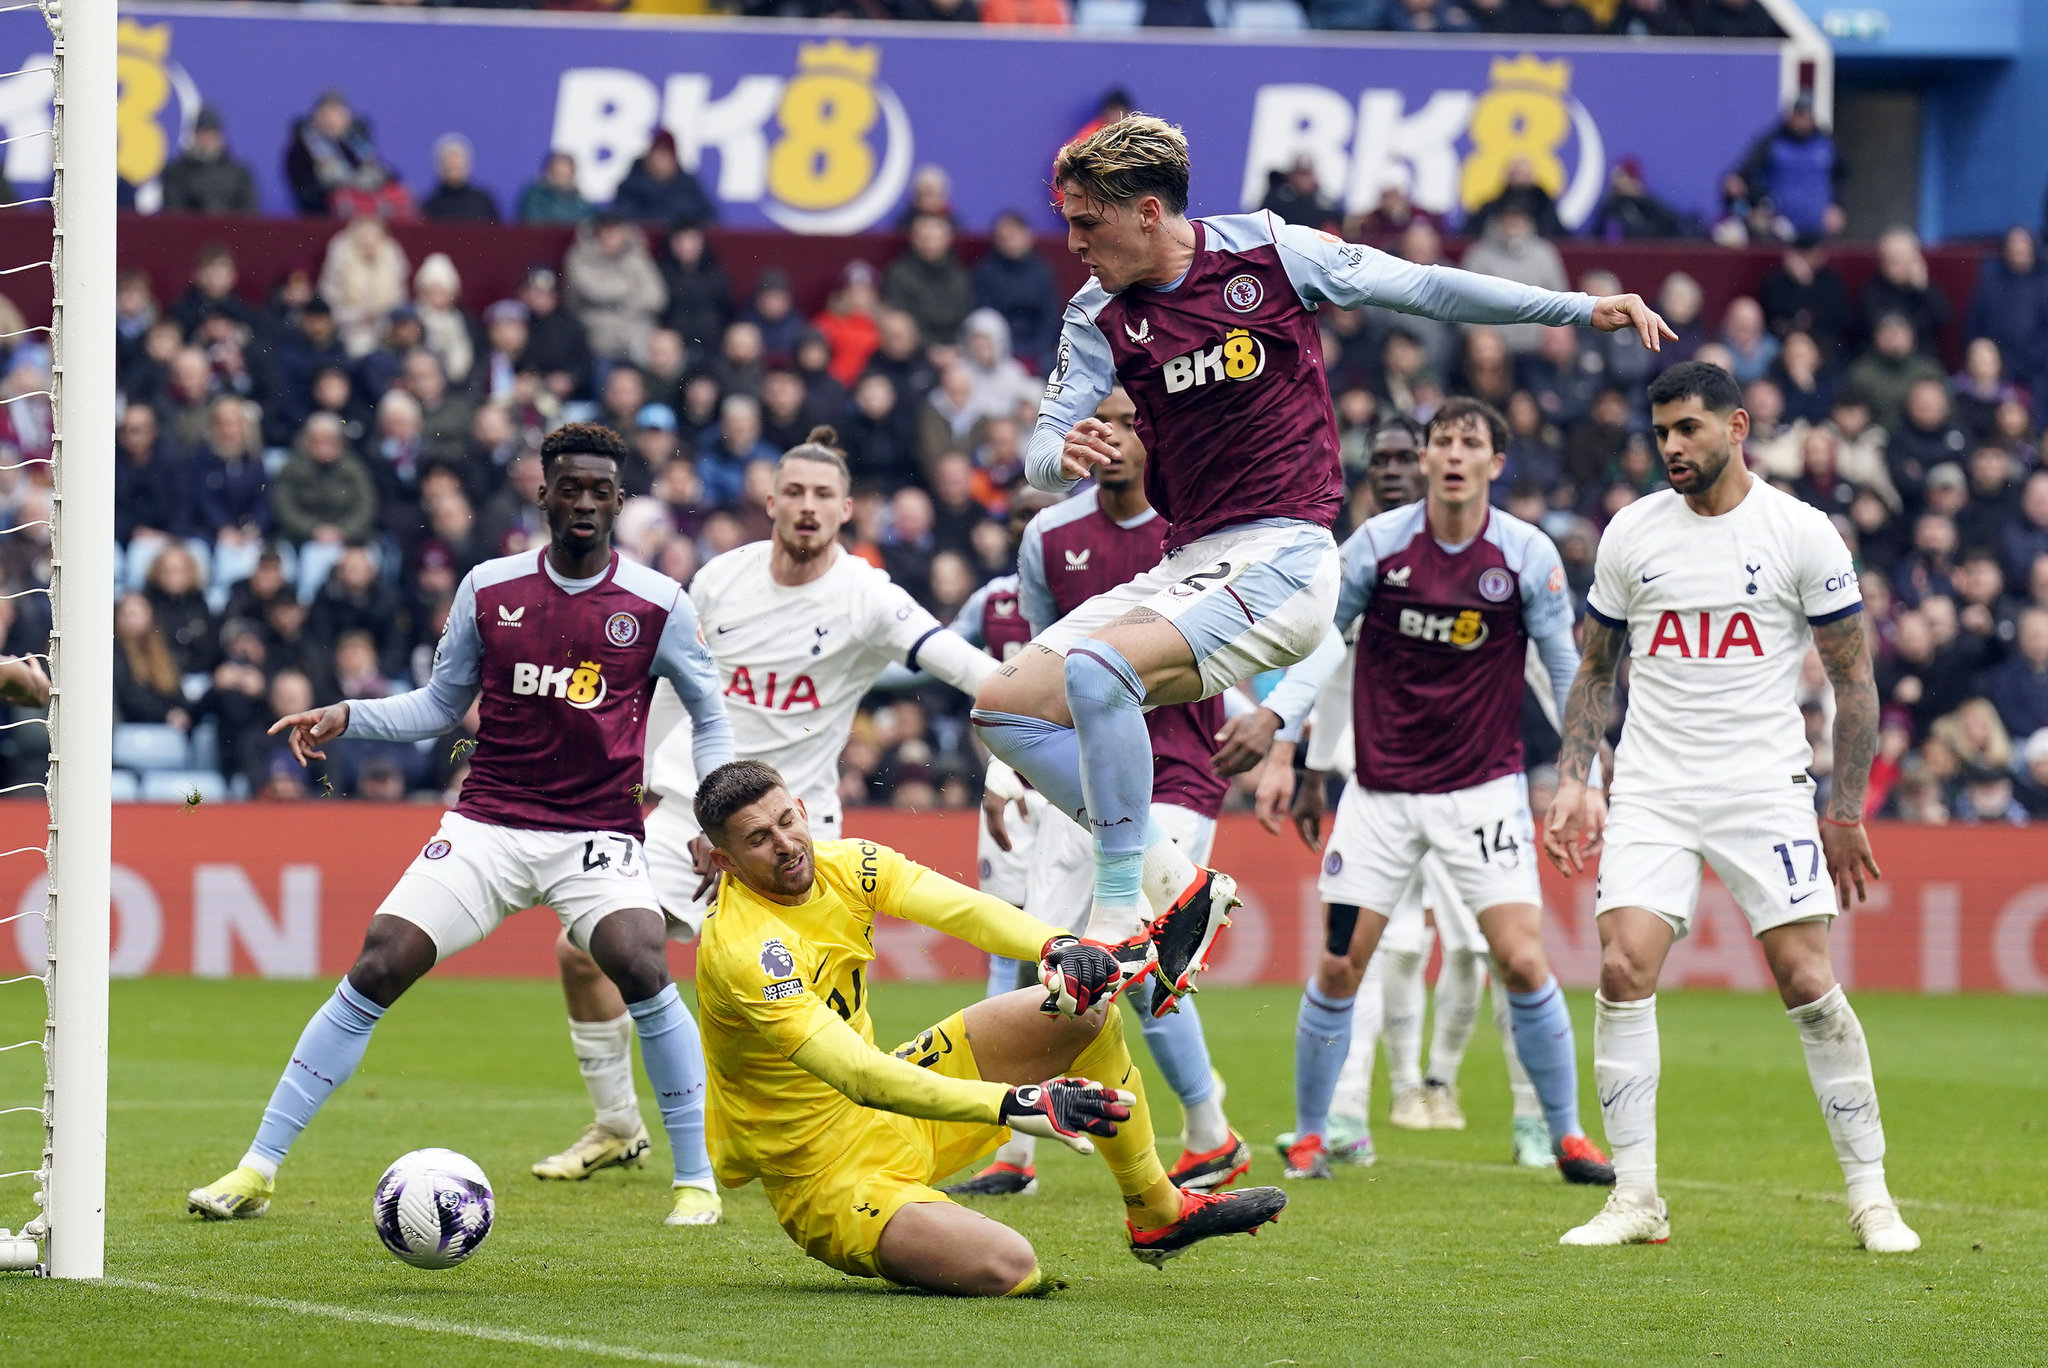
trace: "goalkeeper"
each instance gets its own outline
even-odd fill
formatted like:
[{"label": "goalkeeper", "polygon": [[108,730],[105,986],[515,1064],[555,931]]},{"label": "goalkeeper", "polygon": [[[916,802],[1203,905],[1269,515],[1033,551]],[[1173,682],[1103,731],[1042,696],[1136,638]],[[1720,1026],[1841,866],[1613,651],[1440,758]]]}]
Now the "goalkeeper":
[{"label": "goalkeeper", "polygon": [[[783,1229],[811,1256],[850,1274],[962,1295],[1023,1296],[1043,1289],[1035,1252],[1018,1232],[951,1202],[930,1184],[988,1154],[1016,1130],[1102,1153],[1122,1192],[1133,1255],[1157,1267],[1203,1238],[1250,1231],[1276,1217],[1287,1199],[1274,1187],[1211,1195],[1173,1188],[1158,1160],[1141,1080],[1126,1050],[1120,1012],[1104,1010],[1127,984],[1151,971],[1156,951],[1143,934],[1114,948],[1073,939],[1007,905],[861,839],[812,842],[803,805],[768,764],[741,760],[716,769],[700,782],[694,810],[724,880],[704,926],[697,967],[700,1018],[709,1072],[708,1140],[717,1176],[728,1187],[760,1178]],[[1028,989],[974,1003],[888,1054],[876,1049],[867,1002],[877,913],[913,920],[996,954],[1039,963],[1048,992]]]}]

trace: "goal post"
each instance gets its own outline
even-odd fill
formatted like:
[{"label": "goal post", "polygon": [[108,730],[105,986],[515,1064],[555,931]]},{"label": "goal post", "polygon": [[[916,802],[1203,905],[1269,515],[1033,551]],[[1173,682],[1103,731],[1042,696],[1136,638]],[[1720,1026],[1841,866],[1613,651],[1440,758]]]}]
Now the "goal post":
[{"label": "goal post", "polygon": [[114,525],[117,29],[116,0],[49,0],[44,9],[54,36],[54,110],[52,378],[53,432],[51,705],[49,895],[45,921],[48,950],[44,1180],[45,1272],[61,1279],[104,1276],[110,914]]}]

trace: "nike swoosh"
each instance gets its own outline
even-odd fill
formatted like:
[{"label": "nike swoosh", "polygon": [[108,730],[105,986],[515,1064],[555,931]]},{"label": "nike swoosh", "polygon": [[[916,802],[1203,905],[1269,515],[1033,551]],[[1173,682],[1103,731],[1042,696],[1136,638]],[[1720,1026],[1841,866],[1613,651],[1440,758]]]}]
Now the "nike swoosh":
[{"label": "nike swoosh", "polygon": [[1815,890],[1808,893],[1790,899],[1790,903],[1795,905],[1815,895],[1820,890]]},{"label": "nike swoosh", "polygon": [[731,625],[717,627],[714,634],[722,635],[734,629]]},{"label": "nike swoosh", "polygon": [[1663,577],[1671,572],[1661,572],[1657,575],[1646,575],[1642,576],[1642,583],[1646,584]]}]

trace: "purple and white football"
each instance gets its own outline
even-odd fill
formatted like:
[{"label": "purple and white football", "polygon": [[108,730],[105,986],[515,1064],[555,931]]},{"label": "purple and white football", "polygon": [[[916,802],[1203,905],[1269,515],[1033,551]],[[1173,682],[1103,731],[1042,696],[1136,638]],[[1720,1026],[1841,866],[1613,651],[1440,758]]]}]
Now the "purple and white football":
[{"label": "purple and white football", "polygon": [[373,1224],[385,1247],[400,1260],[425,1270],[453,1267],[473,1254],[492,1230],[495,1196],[484,1172],[467,1157],[445,1148],[426,1148],[402,1156],[387,1169],[377,1185],[373,1202]]}]

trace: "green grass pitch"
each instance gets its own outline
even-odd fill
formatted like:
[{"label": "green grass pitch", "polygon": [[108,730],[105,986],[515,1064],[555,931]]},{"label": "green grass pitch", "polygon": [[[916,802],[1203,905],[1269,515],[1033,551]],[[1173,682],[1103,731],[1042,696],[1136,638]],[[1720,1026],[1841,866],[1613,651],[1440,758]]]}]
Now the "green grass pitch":
[{"label": "green grass pitch", "polygon": [[[1507,1105],[1498,1043],[1482,1029],[1462,1078],[1471,1130],[1420,1135],[1379,1128],[1380,1165],[1296,1186],[1286,1217],[1258,1237],[1205,1245],[1161,1273],[1124,1253],[1112,1186],[1096,1161],[1043,1152],[1041,1195],[986,1208],[1023,1229],[1065,1288],[1045,1302],[973,1303],[889,1290],[809,1263],[776,1228],[758,1187],[728,1194],[727,1224],[705,1230],[664,1228],[666,1145],[656,1139],[661,1167],[557,1185],[530,1179],[527,1164],[576,1133],[585,1107],[552,983],[428,980],[386,1018],[362,1069],[297,1146],[267,1219],[207,1225],[184,1213],[184,1191],[225,1171],[241,1154],[294,1036],[328,984],[149,980],[114,987],[107,1285],[57,1284],[0,1274],[0,1340],[44,1363],[469,1363],[626,1361],[763,1365],[1099,1363],[1211,1364],[2048,1362],[2048,1000],[1859,995],[1888,1122],[1891,1182],[1926,1243],[1919,1255],[1879,1259],[1855,1249],[1795,1033],[1772,999],[1692,991],[1663,996],[1662,1170],[1675,1233],[1668,1246],[1566,1251],[1555,1237],[1598,1207],[1600,1194],[1507,1166]],[[475,1260],[451,1272],[417,1272],[384,1254],[367,1220],[372,1184],[392,1157],[422,1145],[453,1146],[480,1162],[498,1188],[498,1227]],[[1290,1122],[1294,990],[1213,988],[1200,999],[1235,1121],[1259,1146],[1256,1181],[1278,1181],[1270,1138]],[[970,986],[888,984],[876,991],[878,1027],[889,1044],[963,1003]],[[41,1082],[36,1051],[0,1056],[0,1106],[30,1099]],[[0,1170],[32,1164],[35,1117],[0,1117]],[[0,1040],[34,1033],[33,984],[0,998]],[[0,1224],[20,1225],[29,1194],[19,1179],[0,1187]],[[1584,1080],[1590,1075],[1590,1000],[1574,994]]]}]

